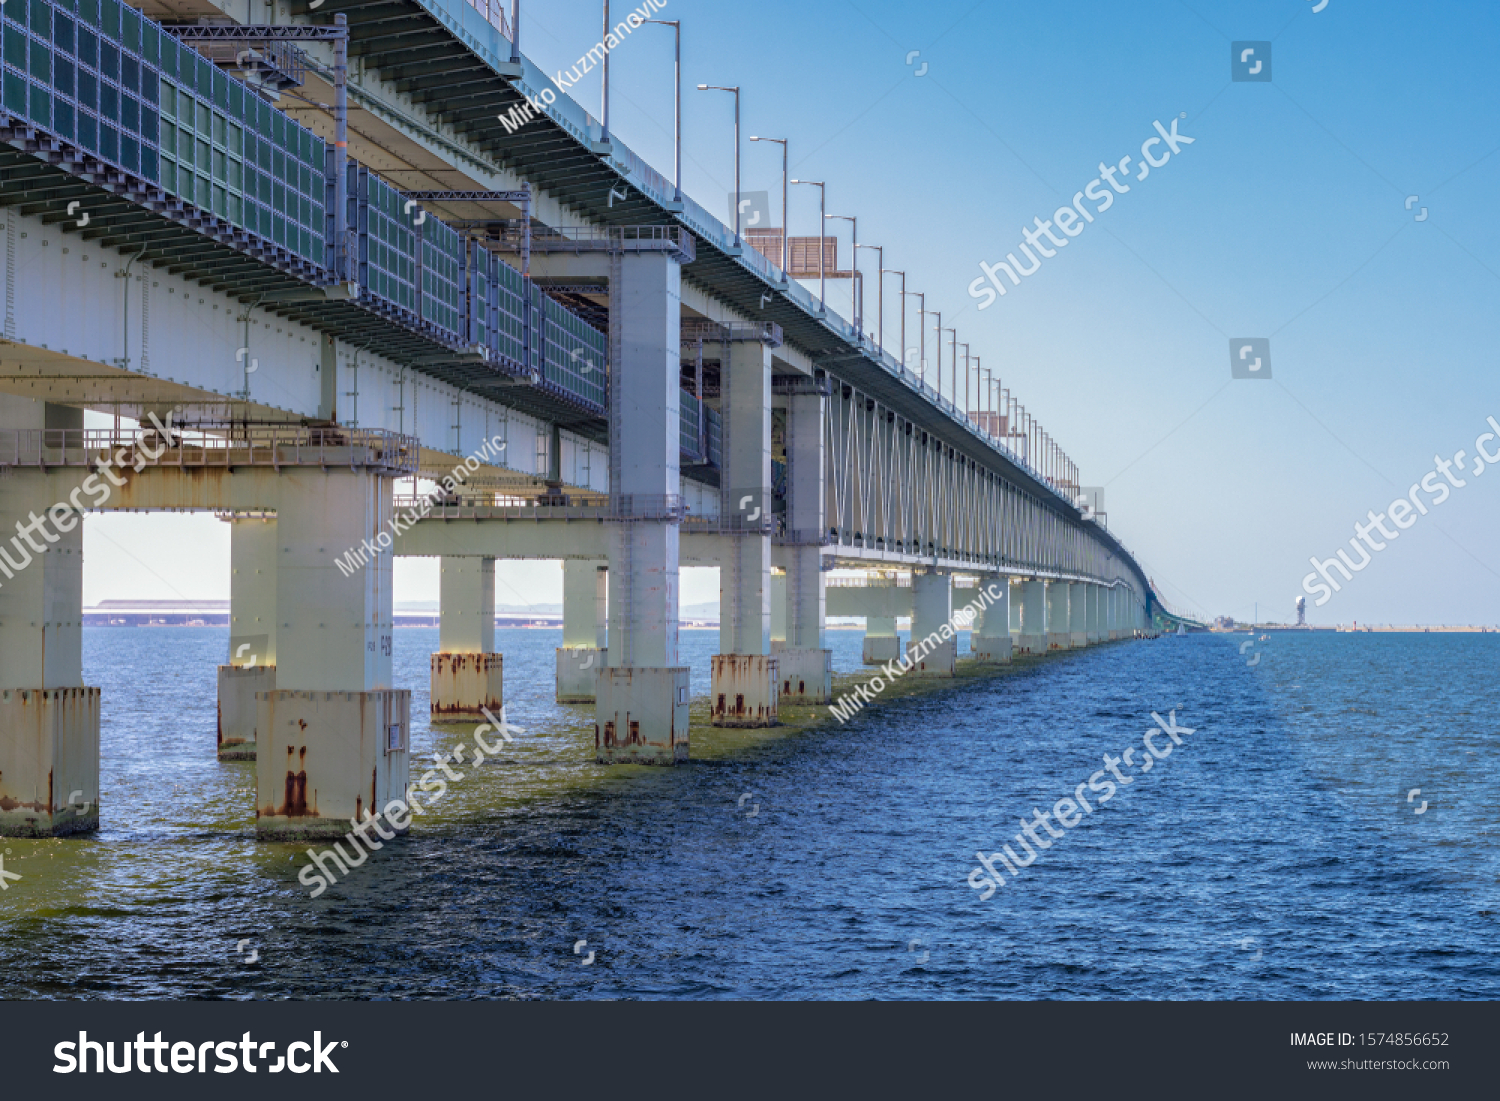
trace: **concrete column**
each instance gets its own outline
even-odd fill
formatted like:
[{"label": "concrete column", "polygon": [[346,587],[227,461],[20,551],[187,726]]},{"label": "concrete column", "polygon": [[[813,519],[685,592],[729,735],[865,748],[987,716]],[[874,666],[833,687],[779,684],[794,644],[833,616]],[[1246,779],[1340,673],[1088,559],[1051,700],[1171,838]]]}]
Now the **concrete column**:
[{"label": "concrete column", "polygon": [[785,437],[788,468],[787,481],[786,539],[790,544],[783,548],[786,565],[786,642],[778,654],[781,700],[788,703],[823,704],[832,701],[832,652],[826,641],[826,583],[821,546],[826,501],[825,484],[825,399],[821,393],[794,393],[787,398]]},{"label": "concrete column", "polygon": [[230,636],[227,663],[218,667],[218,697],[217,750],[218,760],[256,760],[257,693],[271,691],[276,687],[276,603],[277,519],[273,516],[240,514],[229,516],[231,543]]},{"label": "concrete column", "polygon": [[867,665],[880,665],[900,657],[899,637],[897,631],[897,619],[893,617],[867,616],[866,626],[862,649],[862,662]]},{"label": "concrete column", "polygon": [[663,253],[628,253],[610,257],[610,488],[615,520],[611,521],[608,579],[608,666],[600,670],[596,685],[595,757],[599,762],[668,765],[687,760],[689,752],[689,670],[678,662],[679,588],[680,400],[680,343],[681,277],[679,261]]},{"label": "concrete column", "polygon": [[[30,837],[59,836],[99,828],[100,691],[83,685],[81,651],[82,579],[82,510],[51,495],[46,473],[39,467],[14,467],[0,481],[0,654],[0,835]],[[22,454],[44,441],[48,447],[62,445],[61,430],[82,428],[82,410],[0,395],[0,435],[23,432]]]},{"label": "concrete column", "polygon": [[1106,636],[1102,623],[1101,614],[1103,594],[1107,591],[1097,584],[1092,583],[1087,586],[1086,593],[1087,606],[1086,619],[1087,640],[1089,644],[1096,644],[1104,640]]},{"label": "concrete column", "polygon": [[950,576],[933,572],[913,573],[913,616],[911,637],[908,643],[908,655],[913,664],[911,671],[919,676],[954,676],[957,649],[955,632],[952,625],[952,589]]},{"label": "concrete column", "polygon": [[1046,584],[1047,650],[1070,648],[1069,624],[1070,620],[1069,589],[1068,584],[1049,580]]},{"label": "concrete column", "polygon": [[1072,582],[1068,584],[1069,596],[1069,624],[1070,646],[1075,649],[1085,648],[1089,642],[1088,633],[1088,584],[1081,582]]},{"label": "concrete column", "polygon": [[728,365],[721,373],[721,408],[723,415],[722,513],[729,529],[721,562],[720,653],[713,658],[711,697],[714,726],[759,727],[776,725],[780,686],[778,658],[770,653],[771,553],[771,356],[769,348],[758,342],[731,343]]},{"label": "concrete column", "polygon": [[[331,466],[326,470],[287,467],[278,478],[277,688],[258,697],[257,740],[257,834],[272,839],[337,838],[349,832],[351,820],[384,815],[393,800],[406,798],[409,769],[410,691],[392,688],[393,625],[391,579],[392,477]],[[335,560],[367,542],[376,549],[365,566],[346,576]],[[403,830],[398,813],[391,827]]]},{"label": "concrete column", "polygon": [[440,568],[440,649],[430,657],[430,721],[436,723],[476,723],[485,721],[484,710],[496,715],[503,705],[503,656],[495,651],[495,559],[487,557],[442,556]]},{"label": "concrete column", "polygon": [[563,646],[557,650],[556,694],[558,703],[595,703],[597,671],[607,665],[607,601],[608,573],[606,565],[594,561],[567,559],[563,561]]},{"label": "concrete column", "polygon": [[772,652],[778,653],[785,648],[787,633],[787,577],[785,572],[773,571],[770,577],[771,590],[770,603],[770,636]]},{"label": "concrete column", "polygon": [[1010,632],[1010,611],[1009,584],[1004,577],[982,578],[980,591],[991,597],[992,602],[980,613],[971,636],[971,646],[977,659],[986,662],[1007,662],[1011,659],[1013,647]]},{"label": "concrete column", "polygon": [[1016,640],[1016,651],[1026,654],[1039,654],[1045,652],[1048,646],[1047,627],[1047,595],[1045,582],[1036,580],[1026,580],[1018,583],[1020,591],[1020,622]]}]

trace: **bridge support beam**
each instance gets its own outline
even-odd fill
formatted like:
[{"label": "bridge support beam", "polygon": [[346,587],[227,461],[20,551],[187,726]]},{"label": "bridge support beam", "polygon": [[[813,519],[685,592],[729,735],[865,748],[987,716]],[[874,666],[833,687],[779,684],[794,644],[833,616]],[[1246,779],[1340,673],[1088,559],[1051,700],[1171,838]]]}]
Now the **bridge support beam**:
[{"label": "bridge support beam", "polygon": [[556,652],[556,698],[559,703],[595,703],[598,671],[607,665],[607,603],[608,573],[606,564],[586,560],[564,559],[563,564],[563,644]]},{"label": "bridge support beam", "polygon": [[430,657],[430,721],[437,723],[484,723],[484,709],[496,714],[503,706],[503,656],[495,651],[495,558],[489,557],[442,556],[440,567],[440,650]]},{"label": "bridge support beam", "polygon": [[[58,836],[95,830],[99,826],[100,691],[83,685],[81,633],[82,601],[82,510],[50,498],[47,474],[39,468],[13,468],[0,486],[0,575],[0,741],[0,835],[28,837]],[[0,398],[0,429],[82,429],[82,410],[7,395]]]},{"label": "bridge support beam", "polygon": [[785,437],[787,464],[786,546],[782,550],[786,564],[785,591],[786,640],[778,655],[782,702],[798,704],[825,704],[832,701],[832,652],[826,638],[826,584],[821,547],[825,503],[825,397],[820,393],[794,393],[786,399]]},{"label": "bridge support beam", "polygon": [[761,342],[732,342],[726,371],[721,371],[723,423],[723,514],[731,527],[725,556],[721,561],[720,653],[713,660],[711,695],[713,725],[728,727],[776,726],[780,693],[779,656],[771,653],[771,543],[768,526],[771,516],[771,351]]},{"label": "bridge support beam", "polygon": [[1047,600],[1046,583],[1038,580],[1024,580],[1016,584],[1020,594],[1019,606],[1020,620],[1016,641],[1016,651],[1025,654],[1039,654],[1045,652],[1048,646],[1047,625]]},{"label": "bridge support beam", "polygon": [[1088,607],[1088,590],[1091,586],[1083,582],[1072,582],[1068,584],[1069,598],[1069,632],[1071,648],[1082,649],[1088,645],[1087,611]]},{"label": "bridge support beam", "polygon": [[608,575],[608,661],[596,683],[595,720],[596,761],[670,766],[689,759],[689,669],[678,664],[680,514],[675,510],[680,489],[680,343],[681,277],[679,261],[663,253],[616,253],[610,255],[610,488],[615,520],[610,522]]},{"label": "bridge support beam", "polygon": [[949,575],[925,571],[913,573],[913,615],[911,636],[908,645],[908,656],[912,663],[912,671],[915,675],[952,677],[955,671],[957,648],[956,632],[952,624],[952,583]]},{"label": "bridge support beam", "polygon": [[980,612],[971,635],[971,646],[977,659],[986,662],[1007,662],[1011,660],[1013,647],[1010,631],[1010,612],[1009,585],[1005,577],[981,579],[981,591],[998,594],[984,610]]},{"label": "bridge support beam", "polygon": [[217,759],[252,761],[256,760],[257,693],[276,689],[276,599],[277,521],[273,515],[230,515],[231,584],[230,589],[230,632],[228,662],[218,668],[218,688]]},{"label": "bridge support beam", "polygon": [[880,665],[900,658],[900,648],[896,617],[887,617],[867,616],[866,625],[862,648],[862,663],[868,665]]},{"label": "bridge support beam", "polygon": [[379,548],[366,565],[347,575],[336,566],[336,559],[366,542],[389,549],[393,478],[386,474],[330,467],[326,470],[295,468],[283,470],[278,481],[277,688],[258,696],[257,741],[257,836],[269,839],[339,838],[349,831],[351,820],[382,816],[399,833],[410,825],[399,810],[388,809],[407,795],[410,735],[410,691],[392,688],[393,627],[390,550]]}]

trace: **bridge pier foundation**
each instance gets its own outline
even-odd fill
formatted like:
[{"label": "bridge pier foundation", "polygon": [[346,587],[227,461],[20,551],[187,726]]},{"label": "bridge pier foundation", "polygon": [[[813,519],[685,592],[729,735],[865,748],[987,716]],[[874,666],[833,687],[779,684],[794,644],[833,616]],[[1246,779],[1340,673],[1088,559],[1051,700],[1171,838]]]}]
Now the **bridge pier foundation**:
[{"label": "bridge pier foundation", "polygon": [[495,605],[494,558],[485,557],[442,556],[440,568],[440,650],[430,657],[430,721],[437,723],[485,722],[484,709],[496,714],[503,706],[503,656],[495,651],[494,609]]},{"label": "bridge pier foundation", "polygon": [[952,581],[949,575],[925,571],[913,573],[913,613],[911,637],[908,643],[908,656],[912,663],[912,672],[920,676],[954,676],[957,647],[956,632],[952,624]]},{"label": "bridge pier foundation", "polygon": [[611,511],[608,570],[608,664],[596,681],[595,718],[596,761],[603,764],[675,765],[689,756],[689,669],[678,664],[680,527],[680,361],[681,275],[679,259],[670,253],[620,250],[609,255],[609,338],[611,381],[609,389]]},{"label": "bridge pier foundation", "polygon": [[256,761],[257,694],[276,689],[276,598],[277,522],[274,516],[241,514],[225,517],[230,525],[231,569],[229,662],[218,667],[218,692],[217,755],[219,760]]},{"label": "bridge pier foundation", "polygon": [[1010,631],[1010,612],[1009,585],[1005,578],[981,579],[981,590],[998,593],[991,604],[980,612],[971,634],[971,646],[977,659],[987,662],[1007,662],[1011,660],[1013,647]]},{"label": "bridge pier foundation", "polygon": [[[0,545],[0,673],[0,836],[54,837],[95,830],[99,826],[100,691],[83,685],[81,633],[82,603],[82,510],[52,497],[44,468],[15,466],[0,483],[0,534],[18,533]],[[36,451],[41,443],[63,442],[39,430],[82,429],[82,410],[7,395],[0,398],[0,428],[20,430],[16,452]]]},{"label": "bridge pier foundation", "polygon": [[1019,620],[1015,649],[1024,654],[1037,654],[1045,652],[1048,646],[1047,627],[1047,600],[1046,583],[1039,580],[1023,580],[1016,584],[1020,598],[1018,602]]},{"label": "bridge pier foundation", "polygon": [[[393,627],[389,522],[392,516],[392,475],[334,467],[310,467],[285,468],[278,479],[277,688],[257,695],[257,835],[264,839],[338,838],[350,831],[351,821],[377,816],[402,833],[410,824],[392,804],[407,797],[410,735],[410,691],[392,688]],[[335,565],[340,556],[368,544],[377,548],[366,563],[348,575]]]},{"label": "bridge pier foundation", "polygon": [[868,616],[862,647],[862,663],[868,665],[879,665],[900,658],[900,642],[897,630],[897,620],[893,617]]},{"label": "bridge pier foundation", "polygon": [[826,647],[826,602],[825,581],[819,548],[807,546],[787,547],[786,604],[787,639],[777,654],[781,681],[781,702],[797,704],[825,704],[832,700],[832,650]]},{"label": "bridge pier foundation", "polygon": [[607,665],[607,601],[608,573],[606,565],[586,560],[564,559],[563,564],[563,645],[556,651],[556,698],[559,703],[595,703],[598,671]]},{"label": "bridge pier foundation", "polygon": [[1083,582],[1072,582],[1068,584],[1069,614],[1069,639],[1071,648],[1081,649],[1087,646],[1089,641],[1087,624],[1088,590],[1091,586]]}]

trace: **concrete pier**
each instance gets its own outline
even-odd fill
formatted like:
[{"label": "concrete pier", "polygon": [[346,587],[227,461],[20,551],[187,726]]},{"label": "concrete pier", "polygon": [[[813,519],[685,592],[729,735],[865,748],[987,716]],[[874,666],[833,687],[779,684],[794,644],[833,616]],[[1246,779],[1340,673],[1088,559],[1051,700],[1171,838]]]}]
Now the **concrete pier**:
[{"label": "concrete pier", "polygon": [[1051,650],[1065,650],[1071,648],[1069,586],[1066,582],[1048,581],[1045,585],[1046,619],[1046,649]]},{"label": "concrete pier", "polygon": [[672,252],[614,252],[609,255],[609,339],[612,381],[609,389],[611,518],[608,527],[608,665],[596,680],[595,749],[598,762],[673,765],[689,757],[689,670],[678,662],[680,521],[682,517],[680,462],[680,380],[681,256]]},{"label": "concrete pier", "polygon": [[1069,612],[1069,640],[1071,648],[1082,649],[1088,645],[1088,584],[1080,582],[1072,582],[1068,584]]},{"label": "concrete pier", "polygon": [[776,725],[780,695],[779,656],[771,654],[771,357],[770,348],[758,340],[731,342],[728,369],[720,372],[724,418],[722,514],[726,536],[720,564],[720,652],[714,660],[710,696],[713,722],[715,726],[756,727]]},{"label": "concrete pier", "polygon": [[1008,662],[1012,659],[1013,646],[1010,630],[1010,613],[1009,584],[1004,577],[981,578],[981,592],[997,594],[992,602],[980,613],[971,635],[971,647],[977,659],[988,662]]},{"label": "concrete pier", "polygon": [[349,832],[351,820],[382,814],[392,801],[406,797],[409,770],[410,692],[392,686],[393,627],[390,553],[381,549],[349,576],[335,566],[337,556],[367,540],[378,548],[392,513],[392,478],[365,470],[329,467],[326,471],[311,467],[284,470],[279,477],[277,601],[278,685],[258,697],[257,742],[257,835],[277,839],[338,838]]},{"label": "concrete pier", "polygon": [[[60,836],[99,828],[100,691],[82,684],[82,509],[56,493],[43,466],[17,466],[0,481],[0,671],[0,835],[33,837]],[[62,430],[82,430],[82,410],[9,395],[0,397],[0,433],[8,442],[60,440]]]},{"label": "concrete pier", "polygon": [[865,633],[862,648],[862,662],[867,665],[878,665],[900,658],[900,642],[897,630],[897,621],[895,617],[867,616]]},{"label": "concrete pier", "polygon": [[556,652],[556,702],[578,704],[595,702],[598,672],[607,665],[607,565],[587,560],[563,560],[563,644]]},{"label": "concrete pier", "polygon": [[1019,611],[1020,619],[1015,648],[1017,652],[1025,654],[1037,654],[1045,652],[1048,647],[1048,602],[1045,582],[1037,580],[1026,580],[1018,583],[1017,587],[1020,591]]},{"label": "concrete pier", "polygon": [[824,395],[816,388],[803,388],[786,396],[786,455],[788,464],[786,522],[781,550],[786,570],[785,594],[786,642],[778,652],[781,702],[800,704],[825,704],[832,700],[832,652],[826,641],[826,584],[821,543],[826,499],[825,480]]},{"label": "concrete pier", "polygon": [[430,721],[438,723],[476,723],[485,721],[484,710],[497,714],[503,705],[503,657],[495,651],[495,559],[488,557],[443,556],[440,567],[440,650],[430,656]]},{"label": "concrete pier", "polygon": [[256,757],[257,694],[276,689],[276,600],[277,522],[275,516],[263,513],[229,514],[223,517],[230,525],[230,634],[227,661],[218,668],[217,759],[255,761]]},{"label": "concrete pier", "polygon": [[1101,606],[1104,590],[1099,584],[1091,583],[1086,586],[1086,622],[1087,640],[1090,645],[1096,644],[1104,640],[1106,636],[1101,623]]},{"label": "concrete pier", "polygon": [[908,643],[908,656],[913,661],[912,674],[925,676],[953,676],[956,668],[957,642],[952,623],[952,584],[950,575],[933,572],[913,573],[913,616],[911,637]]}]

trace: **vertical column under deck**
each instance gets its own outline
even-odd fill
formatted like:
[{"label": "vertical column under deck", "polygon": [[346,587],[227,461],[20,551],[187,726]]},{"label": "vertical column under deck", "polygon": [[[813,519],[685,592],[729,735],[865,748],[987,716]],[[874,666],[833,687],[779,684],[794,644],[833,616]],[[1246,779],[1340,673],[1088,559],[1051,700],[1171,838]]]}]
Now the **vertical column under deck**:
[{"label": "vertical column under deck", "polygon": [[1069,628],[1070,616],[1069,587],[1067,582],[1048,581],[1045,586],[1047,623],[1046,646],[1048,650],[1065,650],[1071,647]]},{"label": "vertical column under deck", "polygon": [[437,723],[485,722],[484,710],[497,714],[503,705],[503,657],[495,648],[495,559],[488,557],[443,556],[440,561],[440,629],[439,650],[430,657],[430,721]]},{"label": "vertical column under deck", "polygon": [[728,365],[721,375],[723,426],[722,515],[726,520],[725,550],[720,562],[720,653],[713,657],[711,695],[713,725],[733,727],[760,727],[776,725],[780,691],[778,657],[771,654],[770,637],[771,505],[771,350],[760,342],[731,342]]},{"label": "vertical column under deck", "polygon": [[1019,630],[1016,637],[1016,651],[1025,654],[1039,654],[1045,652],[1048,646],[1047,603],[1046,583],[1038,580],[1027,580],[1017,583],[1020,594],[1019,608],[1020,614]]},{"label": "vertical column under deck", "polygon": [[912,672],[917,675],[934,676],[953,676],[956,666],[957,640],[952,621],[952,583],[949,575],[926,571],[913,573],[913,613],[911,637],[908,643],[908,656],[912,663]]},{"label": "vertical column under deck", "polygon": [[[56,498],[43,465],[12,467],[0,481],[0,673],[0,836],[55,837],[99,828],[100,691],[82,684],[82,510]],[[0,438],[20,433],[14,452],[23,455],[62,445],[61,429],[81,430],[82,410],[6,395],[0,397]]]},{"label": "vertical column under deck", "polygon": [[[269,839],[336,838],[349,832],[351,821],[382,815],[399,831],[408,826],[387,808],[407,794],[410,735],[410,691],[392,688],[393,629],[390,538],[393,476],[387,471],[329,464],[327,468],[284,467],[278,480],[277,688],[258,695],[257,835]],[[336,566],[336,559],[367,541],[378,549],[362,567],[347,575]]]},{"label": "vertical column under deck", "polygon": [[230,636],[226,663],[218,667],[217,754],[219,760],[256,761],[257,694],[276,689],[276,601],[277,519],[271,514],[229,514],[231,559]]},{"label": "vertical column under deck", "polygon": [[580,559],[564,559],[563,564],[563,645],[556,652],[556,698],[559,703],[594,703],[598,670],[607,664],[607,566],[602,563]]},{"label": "vertical column under deck", "polygon": [[1072,582],[1068,584],[1069,596],[1069,645],[1075,649],[1083,649],[1088,643],[1087,617],[1088,603],[1087,591],[1090,586],[1082,582]]},{"label": "vertical column under deck", "polygon": [[595,758],[601,763],[673,764],[689,758],[689,670],[679,664],[680,382],[680,268],[678,260],[664,253],[613,253],[610,258],[610,483],[612,512],[608,577],[608,666],[600,669],[596,684]]},{"label": "vertical column under deck", "polygon": [[[786,642],[778,654],[782,702],[820,704],[832,701],[832,652],[826,643],[826,583],[821,546],[826,504],[825,479],[825,396],[814,386],[803,383],[804,388],[786,397],[787,505],[783,552],[786,565]],[[892,644],[890,660],[899,655]]]},{"label": "vertical column under deck", "polygon": [[1013,646],[1010,631],[1010,613],[1009,584],[1004,577],[982,578],[980,590],[987,594],[993,594],[992,601],[980,614],[971,635],[971,646],[977,659],[987,662],[1007,662],[1011,659]]}]

